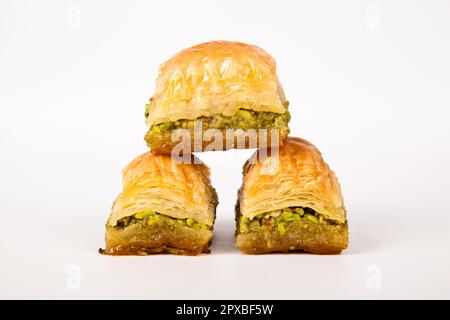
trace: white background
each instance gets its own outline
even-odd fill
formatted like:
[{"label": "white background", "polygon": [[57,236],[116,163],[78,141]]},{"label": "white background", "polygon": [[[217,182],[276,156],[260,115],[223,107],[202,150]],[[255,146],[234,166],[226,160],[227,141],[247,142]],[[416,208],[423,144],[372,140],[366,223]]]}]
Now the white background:
[{"label": "white background", "polygon": [[[248,298],[253,299],[370,298],[450,298],[450,1],[176,1],[24,1],[0,0],[0,282],[0,298]],[[290,103],[292,134],[305,138],[317,145],[340,179],[348,212],[351,236],[349,249],[339,256],[318,256],[303,254],[248,256],[240,254],[233,244],[235,195],[241,182],[241,167],[251,151],[232,151],[198,155],[212,168],[212,180],[220,196],[212,254],[197,257],[163,256],[133,257],[110,257],[98,255],[97,249],[103,246],[104,226],[113,200],[121,188],[121,169],[137,155],[146,151],[145,142],[144,105],[152,95],[158,65],[183,48],[206,41],[219,39],[236,40],[260,45],[278,60],[278,73]]]}]

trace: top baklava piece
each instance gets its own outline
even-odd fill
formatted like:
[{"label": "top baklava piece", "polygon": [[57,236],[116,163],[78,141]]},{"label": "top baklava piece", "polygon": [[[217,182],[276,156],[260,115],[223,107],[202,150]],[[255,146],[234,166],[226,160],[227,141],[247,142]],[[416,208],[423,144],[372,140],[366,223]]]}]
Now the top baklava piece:
[{"label": "top baklava piece", "polygon": [[288,123],[290,119],[287,101],[276,73],[276,61],[266,52],[257,46],[236,42],[214,41],[201,44],[181,51],[160,66],[154,94],[146,106],[146,122],[149,127],[145,139],[154,154],[170,154],[174,152],[178,154],[206,151],[251,148],[266,148],[281,145],[289,132]]}]

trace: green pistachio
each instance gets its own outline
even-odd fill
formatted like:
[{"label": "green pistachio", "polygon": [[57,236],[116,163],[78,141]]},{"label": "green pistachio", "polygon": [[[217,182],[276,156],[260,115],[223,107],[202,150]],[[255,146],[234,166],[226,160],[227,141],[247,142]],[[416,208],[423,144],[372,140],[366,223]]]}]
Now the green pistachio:
[{"label": "green pistachio", "polygon": [[247,217],[241,217],[240,222],[246,224],[248,223],[250,219]]},{"label": "green pistachio", "polygon": [[284,235],[286,231],[284,223],[278,223],[277,226],[277,231],[278,231],[280,235]]},{"label": "green pistachio", "polygon": [[190,227],[192,227],[195,222],[192,218],[188,218],[187,220],[186,218],[186,225]]},{"label": "green pistachio", "polygon": [[259,221],[257,220],[252,220],[250,224],[251,228],[255,229],[259,229],[260,225]]},{"label": "green pistachio", "polygon": [[281,216],[282,216],[282,218],[286,221],[293,221],[292,215],[293,217],[293,215],[291,211],[284,210]]},{"label": "green pistachio", "polygon": [[157,125],[153,125],[151,128],[151,132],[154,133],[160,133],[161,131],[160,127]]},{"label": "green pistachio", "polygon": [[249,111],[240,109],[236,112],[236,116],[240,117],[241,118],[247,122],[252,123],[256,122],[251,112]]},{"label": "green pistachio", "polygon": [[319,219],[315,216],[314,215],[306,214],[305,216],[307,220],[308,220],[314,223],[319,223]]},{"label": "green pistachio", "polygon": [[240,232],[244,234],[249,232],[248,226],[245,224],[241,223],[240,226]]},{"label": "green pistachio", "polygon": [[134,218],[138,219],[142,219],[146,217],[147,216],[153,215],[156,213],[153,211],[146,211],[144,212],[140,212],[133,214]]},{"label": "green pistachio", "polygon": [[173,126],[173,122],[166,122],[158,125],[161,131],[167,131],[171,130]]}]

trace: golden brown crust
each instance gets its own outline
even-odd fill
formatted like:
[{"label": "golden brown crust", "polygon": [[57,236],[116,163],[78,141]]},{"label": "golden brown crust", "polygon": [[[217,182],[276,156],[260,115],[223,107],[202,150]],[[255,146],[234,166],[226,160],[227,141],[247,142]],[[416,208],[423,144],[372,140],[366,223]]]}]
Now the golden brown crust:
[{"label": "golden brown crust", "polygon": [[214,41],[197,45],[183,50],[161,65],[156,83],[156,89],[153,97],[150,102],[147,124],[151,125],[183,119],[195,119],[202,116],[211,116],[217,114],[221,114],[225,116],[233,116],[239,108],[244,107],[256,111],[267,111],[281,114],[286,112],[284,92],[276,74],[276,62],[269,54],[259,47],[238,42],[220,41]]},{"label": "golden brown crust", "polygon": [[258,160],[253,163],[247,162],[244,167],[244,175],[240,201],[240,211],[242,215],[251,219],[258,214],[290,207],[306,207],[314,210],[325,217],[342,223],[346,222],[346,213],[339,183],[334,173],[324,161],[318,149],[310,143],[300,138],[288,137],[279,151],[278,156],[270,157],[263,162],[260,158],[261,151],[257,151],[251,159],[254,160],[258,154]]},{"label": "golden brown crust", "polygon": [[199,144],[195,142],[194,133],[193,129],[189,130],[189,136],[186,141],[190,147],[184,148],[176,148],[182,140],[181,138],[174,141],[171,140],[172,131],[163,133],[158,139],[148,139],[147,144],[154,154],[161,154],[170,155],[173,151],[182,154],[187,150],[191,152],[218,151],[223,151],[235,148],[236,149],[259,148],[269,148],[281,146],[289,133],[289,128],[281,129],[272,138],[271,130],[267,130],[267,134],[256,134],[255,139],[250,140],[248,136],[243,138],[241,143],[239,143],[237,138],[232,136],[227,138],[226,129],[213,129],[220,133],[222,138],[217,145],[214,138],[208,139],[202,139]]},{"label": "golden brown crust", "polygon": [[190,157],[191,164],[174,163],[170,156],[156,155],[148,152],[134,159],[123,171],[123,191],[115,200],[109,220],[108,225],[115,226],[118,220],[139,212],[154,211],[170,217],[181,219],[192,218],[200,223],[212,226],[214,221],[217,198],[214,188],[210,185],[209,170],[199,159],[192,155]]}]

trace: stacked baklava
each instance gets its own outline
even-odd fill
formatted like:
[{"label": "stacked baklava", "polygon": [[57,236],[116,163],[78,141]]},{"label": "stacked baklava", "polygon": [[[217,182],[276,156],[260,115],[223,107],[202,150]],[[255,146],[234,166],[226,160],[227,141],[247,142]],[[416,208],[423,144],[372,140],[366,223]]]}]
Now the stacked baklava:
[{"label": "stacked baklava", "polygon": [[213,233],[217,195],[210,182],[209,169],[191,153],[217,150],[259,148],[244,166],[244,175],[236,206],[236,244],[242,252],[252,254],[275,252],[302,251],[324,254],[340,252],[348,246],[348,225],[339,183],[315,146],[300,138],[288,137],[290,116],[287,101],[277,75],[275,61],[267,52],[256,46],[235,42],[215,41],[202,44],[183,50],[161,65],[154,94],[146,106],[145,118],[149,129],[144,139],[151,150],[135,159],[124,169],[123,190],[114,203],[106,228],[106,248],[103,253],[114,255],[144,254],[164,252],[193,255],[208,252]]}]

